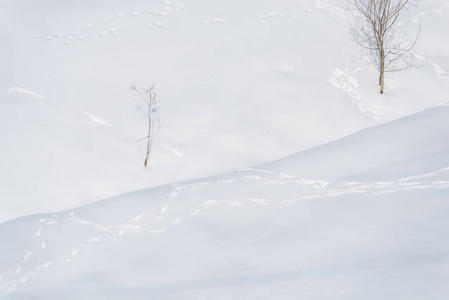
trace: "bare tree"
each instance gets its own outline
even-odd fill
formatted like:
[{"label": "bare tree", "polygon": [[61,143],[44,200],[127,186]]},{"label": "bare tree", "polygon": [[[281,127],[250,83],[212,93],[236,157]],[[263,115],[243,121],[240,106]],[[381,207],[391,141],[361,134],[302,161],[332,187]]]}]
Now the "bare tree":
[{"label": "bare tree", "polygon": [[[148,119],[149,125],[148,132],[147,136],[137,141],[137,143],[143,140],[147,140],[147,148],[145,161],[143,166],[147,167],[147,164],[150,154],[152,148],[157,135],[161,127],[159,120],[153,117],[154,111],[154,106],[156,103],[156,93],[153,93],[154,85],[149,88],[142,89],[144,93],[140,92],[133,84],[130,89],[137,92],[142,98],[145,102],[148,107]],[[147,94],[147,97],[143,94]]]},{"label": "bare tree", "polygon": [[384,80],[386,72],[398,71],[407,69],[411,67],[417,67],[414,61],[415,57],[413,51],[420,33],[421,24],[416,35],[411,41],[406,38],[407,34],[405,26],[399,26],[396,23],[401,13],[410,5],[416,5],[419,0],[347,0],[351,10],[355,11],[355,20],[352,26],[352,30],[355,41],[365,50],[371,53],[373,63],[379,72],[379,79],[380,93],[384,93]]}]

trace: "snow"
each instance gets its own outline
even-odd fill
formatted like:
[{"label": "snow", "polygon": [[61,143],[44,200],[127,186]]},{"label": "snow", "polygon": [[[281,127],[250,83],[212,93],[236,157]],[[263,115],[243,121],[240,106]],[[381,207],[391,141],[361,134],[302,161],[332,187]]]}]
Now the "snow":
[{"label": "snow", "polygon": [[[2,166],[0,198],[10,199],[1,210],[0,219],[4,221],[27,214],[61,210],[138,189],[217,174],[270,161],[333,140],[362,129],[422,110],[427,107],[446,103],[444,97],[429,97],[425,94],[431,89],[437,95],[446,95],[448,87],[444,75],[445,61],[440,54],[441,35],[438,30],[427,32],[429,18],[424,19],[422,39],[438,37],[437,50],[427,53],[425,47],[420,47],[419,58],[431,63],[423,69],[394,74],[387,80],[387,94],[381,97],[376,93],[375,73],[368,61],[360,62],[361,57],[350,36],[347,18],[336,4],[311,1],[293,4],[249,2],[244,5],[233,1],[219,7],[201,0],[187,3],[152,1],[115,2],[107,6],[99,2],[75,6],[62,4],[52,9],[44,1],[38,6],[29,1],[7,1],[8,12],[3,19],[5,24],[15,28],[14,33],[3,37],[8,41],[3,49],[0,94],[2,106],[2,135],[5,140],[15,140],[1,149]],[[132,83],[141,86],[154,84],[156,88],[161,122],[165,124],[158,141],[184,155],[173,155],[163,147],[154,147],[150,170],[142,167],[143,145],[133,143],[146,134],[146,120],[141,101],[127,89]],[[426,12],[442,7],[442,2],[431,6],[422,5]],[[110,125],[109,129],[88,125],[87,120],[97,124]],[[33,96],[41,95],[40,102],[29,103]],[[340,50],[330,51],[328,44],[339,45]],[[211,27],[203,24],[204,19],[209,22],[220,21]],[[426,88],[418,88],[414,82],[421,82]],[[444,15],[444,11],[433,13],[434,17]],[[154,15],[155,12],[168,12],[168,15]],[[412,17],[421,12],[412,11],[408,14]],[[273,16],[260,19],[260,15]]]},{"label": "snow", "polygon": [[[349,29],[350,15],[344,8],[345,0],[255,1],[156,0],[56,2],[48,0],[4,0],[1,8],[0,96],[0,299],[295,299],[445,299],[449,294],[448,192],[449,178],[448,38],[446,32],[449,9],[447,0],[425,1],[405,12],[398,24],[414,32],[422,22],[416,58],[425,64],[422,68],[387,74],[385,95],[378,95],[375,69],[353,41]],[[146,145],[135,142],[147,134],[146,104],[128,88],[132,85],[143,87],[154,84],[157,94],[157,114],[163,126],[151,154],[149,168],[143,168]]]},{"label": "snow", "polygon": [[[257,168],[245,169],[218,176],[138,191],[55,214],[29,216],[5,223],[0,228],[1,239],[6,242],[1,255],[2,291],[12,299],[55,295],[77,299],[143,299],[148,296],[172,299],[228,299],[232,297],[270,299],[275,298],[292,299],[299,294],[315,299],[369,298],[422,299],[444,297],[449,291],[445,283],[448,279],[448,216],[449,161],[441,168],[428,171],[433,166],[428,160],[436,160],[435,168],[448,159],[449,141],[442,139],[438,144],[434,135],[448,136],[449,107],[442,106],[383,125],[377,126],[339,140]],[[391,156],[384,174],[366,163],[363,176],[358,167],[340,168],[336,175],[326,181],[300,176],[301,171],[291,167],[288,174],[285,166],[300,166],[311,158],[301,161],[308,152],[320,154],[325,153],[360,153],[368,163],[374,154],[362,151],[373,146],[372,135],[390,134],[381,144],[391,154],[406,148],[411,164],[400,156]],[[409,138],[421,145],[433,145],[418,150],[402,143]]]}]

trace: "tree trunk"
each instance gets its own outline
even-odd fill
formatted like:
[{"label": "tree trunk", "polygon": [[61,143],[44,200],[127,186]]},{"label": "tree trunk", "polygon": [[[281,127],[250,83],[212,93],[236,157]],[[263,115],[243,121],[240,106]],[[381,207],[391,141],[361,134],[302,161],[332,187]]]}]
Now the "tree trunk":
[{"label": "tree trunk", "polygon": [[385,65],[385,56],[383,50],[381,50],[380,57],[380,74],[379,78],[380,92],[382,95],[384,92],[384,83]]},{"label": "tree trunk", "polygon": [[380,74],[380,93],[383,94],[384,92],[384,67],[382,63]]},{"label": "tree trunk", "polygon": [[145,161],[144,166],[147,167],[147,162],[149,158],[150,150],[151,128],[151,105],[149,105],[149,113],[148,111],[149,119],[149,130],[147,140],[147,150],[146,157]]}]

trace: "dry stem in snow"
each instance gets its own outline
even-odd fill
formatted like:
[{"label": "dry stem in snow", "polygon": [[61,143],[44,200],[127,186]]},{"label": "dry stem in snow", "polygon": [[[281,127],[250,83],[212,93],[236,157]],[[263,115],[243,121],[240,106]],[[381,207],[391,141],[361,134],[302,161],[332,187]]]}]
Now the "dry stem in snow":
[{"label": "dry stem in snow", "polygon": [[[143,89],[143,93],[136,88],[133,84],[130,89],[137,92],[142,98],[145,102],[148,107],[148,123],[149,121],[148,135],[136,142],[139,142],[143,140],[147,140],[147,147],[146,156],[144,164],[146,168],[150,154],[152,148],[157,135],[161,127],[158,119],[153,118],[154,111],[153,110],[154,106],[156,103],[156,93],[153,93],[154,85],[149,88]],[[147,99],[144,94],[144,92],[147,96]]]}]

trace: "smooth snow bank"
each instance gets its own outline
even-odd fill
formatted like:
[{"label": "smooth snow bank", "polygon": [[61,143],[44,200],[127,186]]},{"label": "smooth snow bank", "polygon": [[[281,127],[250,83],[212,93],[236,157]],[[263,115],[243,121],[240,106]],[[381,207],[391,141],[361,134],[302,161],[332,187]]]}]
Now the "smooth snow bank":
[{"label": "smooth snow bank", "polygon": [[438,106],[408,117],[405,117],[390,123],[369,128],[352,135],[324,145],[294,154],[288,157],[262,166],[262,168],[284,173],[292,174],[299,177],[307,176],[318,177],[325,180],[354,179],[363,180],[380,179],[390,180],[397,178],[431,172],[449,166],[449,140],[443,137],[449,126],[449,121],[447,117],[449,110],[447,106]]},{"label": "smooth snow bank", "polygon": [[449,265],[449,194],[448,133],[449,106],[433,108],[397,121],[362,131],[332,143],[302,152],[276,162],[215,177],[138,191],[59,213],[24,217],[0,225],[0,293],[7,299],[46,299],[54,297],[69,299],[277,299],[295,299],[299,296],[309,299],[443,299],[448,295]]}]

